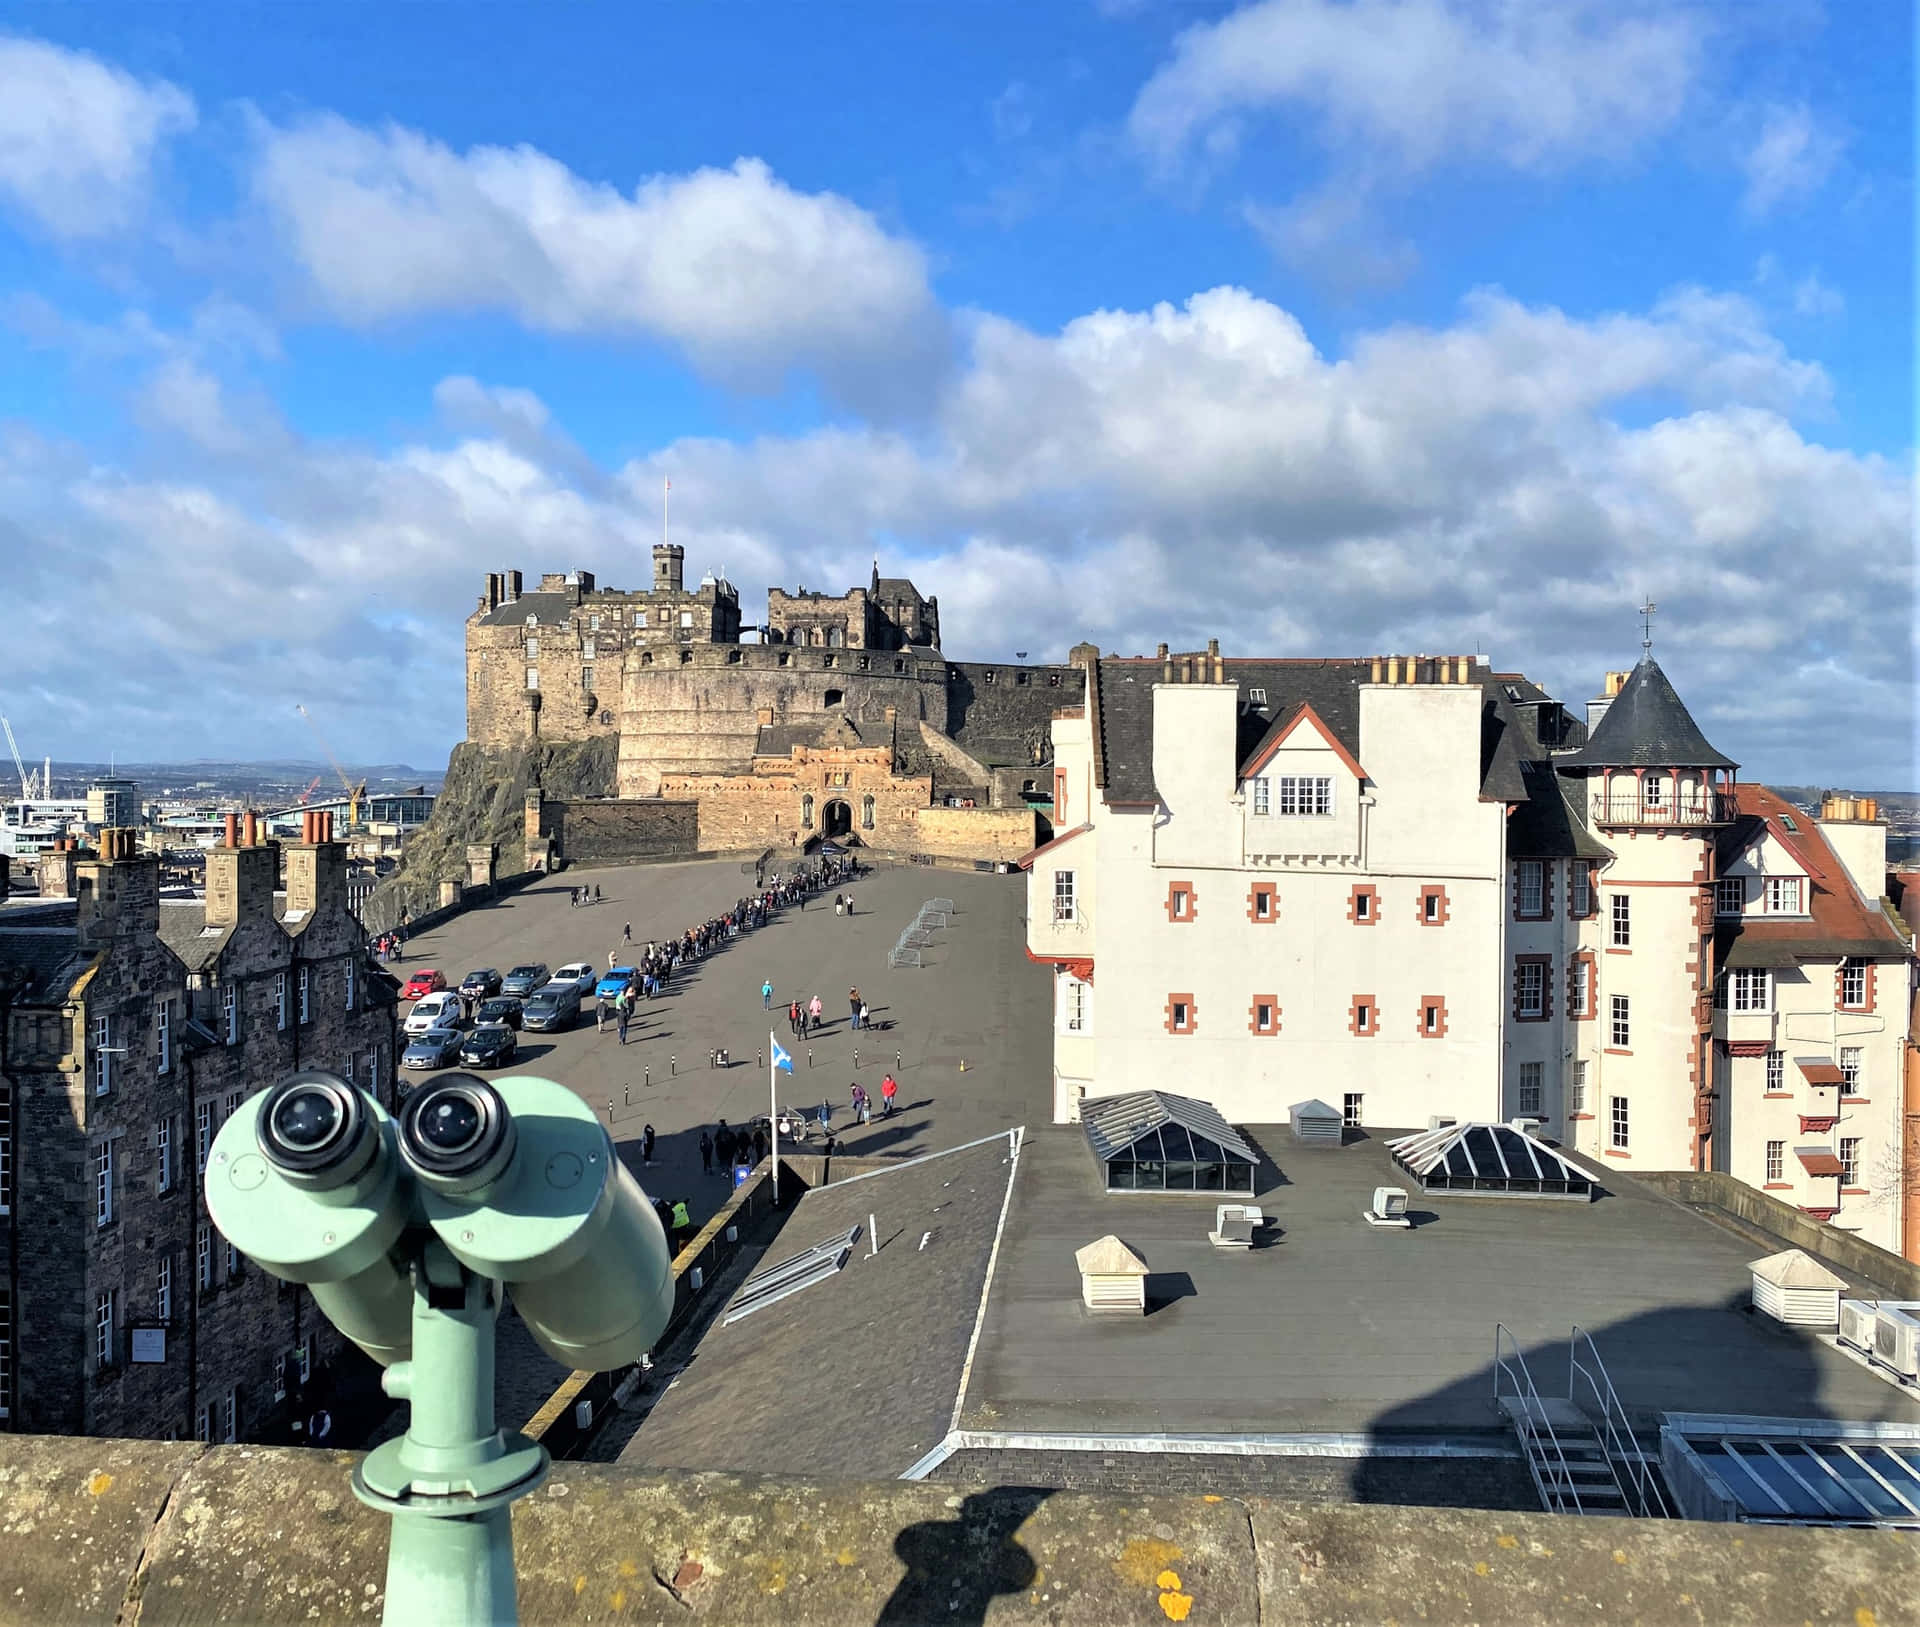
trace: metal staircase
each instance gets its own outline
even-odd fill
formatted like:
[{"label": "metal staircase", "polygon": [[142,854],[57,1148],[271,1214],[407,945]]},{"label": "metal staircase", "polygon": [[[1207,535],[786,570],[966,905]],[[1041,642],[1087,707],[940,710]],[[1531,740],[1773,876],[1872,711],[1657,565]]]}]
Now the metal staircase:
[{"label": "metal staircase", "polygon": [[1569,1395],[1541,1396],[1515,1337],[1502,1324],[1496,1326],[1493,1399],[1513,1424],[1543,1507],[1549,1512],[1667,1518],[1673,1513],[1656,1468],[1637,1444],[1592,1340],[1576,1326],[1570,1336]]}]

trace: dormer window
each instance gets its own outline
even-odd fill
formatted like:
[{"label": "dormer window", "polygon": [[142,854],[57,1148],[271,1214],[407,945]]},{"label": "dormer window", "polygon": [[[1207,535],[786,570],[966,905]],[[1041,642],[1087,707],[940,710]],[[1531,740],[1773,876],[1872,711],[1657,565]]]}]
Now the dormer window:
[{"label": "dormer window", "polygon": [[1258,708],[1264,707],[1268,704],[1266,690],[1262,687],[1250,687],[1248,694],[1249,705]]},{"label": "dormer window", "polygon": [[539,621],[537,614],[529,614],[526,618],[526,626],[530,628],[538,627]]},{"label": "dormer window", "polygon": [[1769,914],[1802,914],[1802,894],[1801,877],[1769,877],[1766,883],[1766,907]]}]

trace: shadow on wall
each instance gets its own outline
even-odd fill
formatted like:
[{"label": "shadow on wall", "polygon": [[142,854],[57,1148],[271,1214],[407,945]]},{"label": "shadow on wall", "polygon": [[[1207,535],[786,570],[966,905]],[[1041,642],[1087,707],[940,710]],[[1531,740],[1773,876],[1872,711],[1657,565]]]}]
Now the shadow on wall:
[{"label": "shadow on wall", "polygon": [[1033,1586],[1039,1573],[1032,1557],[1017,1539],[1017,1530],[1052,1493],[1039,1489],[1012,1491],[997,1488],[993,1493],[966,1495],[951,1519],[917,1522],[900,1530],[893,1549],[906,1571],[875,1619],[876,1627],[917,1627],[936,1621],[963,1627],[979,1627],[996,1597],[1020,1594]]}]

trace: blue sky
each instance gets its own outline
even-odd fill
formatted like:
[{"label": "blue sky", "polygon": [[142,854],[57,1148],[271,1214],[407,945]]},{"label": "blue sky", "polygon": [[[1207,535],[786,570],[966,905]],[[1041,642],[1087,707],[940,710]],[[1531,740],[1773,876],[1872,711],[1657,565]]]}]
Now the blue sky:
[{"label": "blue sky", "polygon": [[643,580],[664,476],[674,479],[676,541],[745,590],[861,579],[874,550],[941,597],[948,647],[971,658],[1204,641],[1247,655],[1478,649],[1577,702],[1637,653],[1637,601],[1659,600],[1656,650],[1714,741],[1759,778],[1912,788],[1912,43],[1908,8],[1601,4],[1587,0],[1268,0],[1252,5],[549,7],[14,7],[0,10],[0,593],[17,596],[0,704],[35,755],[298,755],[303,700],[350,756],[436,764],[461,732],[460,626],[487,569],[586,567],[619,584]]}]

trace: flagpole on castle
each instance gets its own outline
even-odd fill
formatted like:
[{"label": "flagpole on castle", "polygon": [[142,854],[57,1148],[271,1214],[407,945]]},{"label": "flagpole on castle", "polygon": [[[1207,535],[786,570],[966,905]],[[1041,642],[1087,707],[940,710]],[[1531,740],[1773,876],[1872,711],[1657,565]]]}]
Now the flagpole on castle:
[{"label": "flagpole on castle", "polygon": [[670,478],[663,478],[663,508],[662,541],[664,547],[668,542],[668,494],[670,490]]},{"label": "flagpole on castle", "polygon": [[768,1046],[770,1107],[769,1120],[770,1141],[772,1148],[773,1207],[778,1207],[779,1155],[778,1147],[779,1129],[779,1114],[777,1104],[777,1064],[778,1048],[774,1033],[770,1029]]}]

